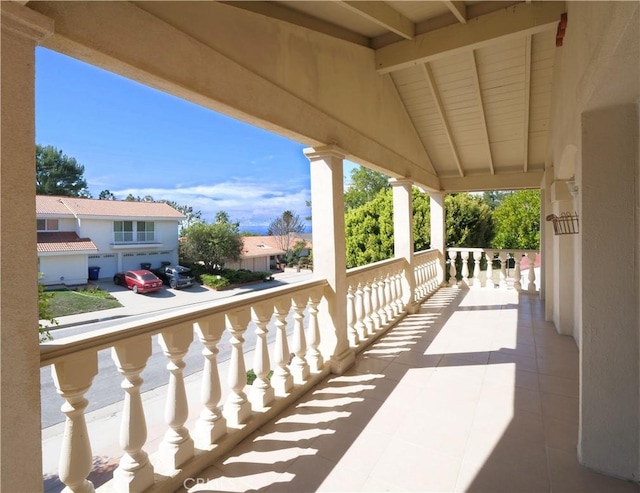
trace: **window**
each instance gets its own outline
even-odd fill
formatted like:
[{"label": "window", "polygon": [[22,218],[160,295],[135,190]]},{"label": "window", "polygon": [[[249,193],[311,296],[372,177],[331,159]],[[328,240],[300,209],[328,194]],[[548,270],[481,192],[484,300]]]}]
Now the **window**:
[{"label": "window", "polygon": [[114,221],[114,240],[116,243],[123,242],[133,242],[133,221]]},{"label": "window", "polygon": [[37,219],[37,231],[59,231],[59,224],[58,219]]},{"label": "window", "polygon": [[137,221],[137,242],[146,242],[154,240],[154,222]]},{"label": "window", "polygon": [[117,243],[135,242],[139,243],[146,242],[153,242],[155,239],[154,223],[147,221],[114,221],[113,225],[114,231],[114,242]]}]

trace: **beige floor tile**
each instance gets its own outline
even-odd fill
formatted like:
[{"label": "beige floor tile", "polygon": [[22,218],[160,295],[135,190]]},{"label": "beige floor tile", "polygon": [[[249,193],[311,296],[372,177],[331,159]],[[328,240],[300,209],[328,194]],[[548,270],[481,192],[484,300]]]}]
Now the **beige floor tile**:
[{"label": "beige floor tile", "polygon": [[382,453],[370,476],[403,491],[451,491],[455,484],[460,465],[460,459],[455,458],[439,452],[396,439],[392,439]]},{"label": "beige floor tile", "polygon": [[489,364],[499,363],[512,363],[516,365],[516,369],[524,371],[537,372],[537,359],[519,355],[503,353],[498,351],[490,354]]},{"label": "beige floor tile", "polygon": [[364,491],[363,488],[369,477],[369,474],[357,469],[349,468],[339,465],[334,468],[315,491],[322,492],[345,492]]},{"label": "beige floor tile", "polygon": [[578,421],[569,421],[562,419],[558,419],[550,417],[544,417],[544,428],[545,440],[548,447],[559,449],[571,452],[575,454],[577,449],[578,435]]},{"label": "beige floor tile", "polygon": [[552,448],[548,448],[550,474],[552,491],[557,492],[602,493],[602,492],[611,493],[638,493],[640,489],[638,485],[631,482],[619,480],[596,473],[585,468],[579,465],[575,451],[569,451]]},{"label": "beige floor tile", "polygon": [[562,395],[569,397],[573,397],[577,398],[579,395],[579,384],[578,380],[569,378],[543,374],[539,374],[540,390],[546,393]]},{"label": "beige floor tile", "polygon": [[578,415],[579,403],[577,398],[545,393],[543,392],[541,396],[543,416],[544,419],[551,418],[572,422],[578,422]]},{"label": "beige floor tile", "polygon": [[489,493],[532,492],[538,492],[549,491],[549,482],[547,470],[547,460],[544,445],[525,440],[504,436],[500,437],[493,443],[480,433],[471,437],[456,486],[456,491],[485,492]]}]

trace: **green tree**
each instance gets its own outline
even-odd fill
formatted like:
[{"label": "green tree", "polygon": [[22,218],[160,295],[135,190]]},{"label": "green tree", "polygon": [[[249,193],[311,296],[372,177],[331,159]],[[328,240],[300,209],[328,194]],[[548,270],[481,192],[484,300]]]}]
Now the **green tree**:
[{"label": "green tree", "polygon": [[509,193],[493,213],[496,233],[492,245],[495,248],[538,249],[540,245],[540,190],[522,190]]},{"label": "green tree", "polygon": [[192,206],[183,205],[179,204],[174,201],[164,200],[160,200],[159,202],[165,203],[184,215],[187,217],[180,222],[180,235],[184,235],[184,232],[192,225],[202,221],[202,215],[201,211],[195,211]]},{"label": "green tree", "polygon": [[192,263],[202,262],[208,272],[215,272],[223,269],[226,262],[239,260],[243,246],[242,238],[238,230],[238,224],[227,221],[217,221],[210,224],[199,222],[191,225],[184,231],[185,241],[180,244],[181,256]]},{"label": "green tree", "polygon": [[110,190],[106,189],[100,192],[99,196],[99,200],[117,200],[115,196]]},{"label": "green tree", "polygon": [[458,193],[445,196],[446,224],[446,242],[449,247],[489,247],[494,236],[494,225],[491,210],[481,196],[467,193]]},{"label": "green tree", "polygon": [[84,176],[84,167],[77,162],[75,158],[67,156],[60,150],[51,145],[47,146],[36,145],[36,193],[40,195],[56,195],[74,197],[91,197]]},{"label": "green tree", "polygon": [[375,198],[381,190],[390,190],[389,177],[386,175],[362,166],[351,170],[351,178],[350,183],[344,195],[345,210],[349,210],[361,206]]},{"label": "green tree", "polygon": [[268,228],[267,233],[268,236],[274,236],[276,244],[279,248],[287,253],[291,250],[295,236],[303,232],[305,228],[305,222],[300,218],[298,214],[286,209],[280,217],[279,216],[272,220]]},{"label": "green tree", "polygon": [[[370,201],[358,207],[348,210],[345,216],[346,247],[347,253],[347,267],[351,268],[364,265],[394,257],[393,201],[393,192],[389,189],[383,189]],[[429,248],[430,242],[430,205],[428,195],[420,193],[417,189],[413,189],[412,194],[413,207],[414,249],[418,251]]]},{"label": "green tree", "polygon": [[492,211],[496,209],[510,192],[506,191],[484,191],[483,194],[483,198]]}]

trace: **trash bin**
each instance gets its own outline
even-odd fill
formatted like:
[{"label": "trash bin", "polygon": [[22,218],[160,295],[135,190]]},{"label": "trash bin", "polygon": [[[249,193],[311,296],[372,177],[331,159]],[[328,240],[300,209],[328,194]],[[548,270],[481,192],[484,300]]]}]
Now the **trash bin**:
[{"label": "trash bin", "polygon": [[90,266],[88,269],[88,276],[89,280],[94,281],[100,280],[99,279],[99,275],[100,267],[98,266]]},{"label": "trash bin", "polygon": [[150,270],[151,268],[151,263],[141,263],[140,265],[141,269],[146,270]]}]

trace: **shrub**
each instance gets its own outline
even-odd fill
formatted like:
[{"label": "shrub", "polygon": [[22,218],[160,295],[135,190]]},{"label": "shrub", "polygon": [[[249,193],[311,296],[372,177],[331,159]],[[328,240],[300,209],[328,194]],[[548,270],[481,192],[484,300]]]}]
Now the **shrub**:
[{"label": "shrub", "polygon": [[211,274],[202,274],[200,277],[202,283],[212,288],[217,289],[225,287],[231,283],[226,278],[219,275]]}]

